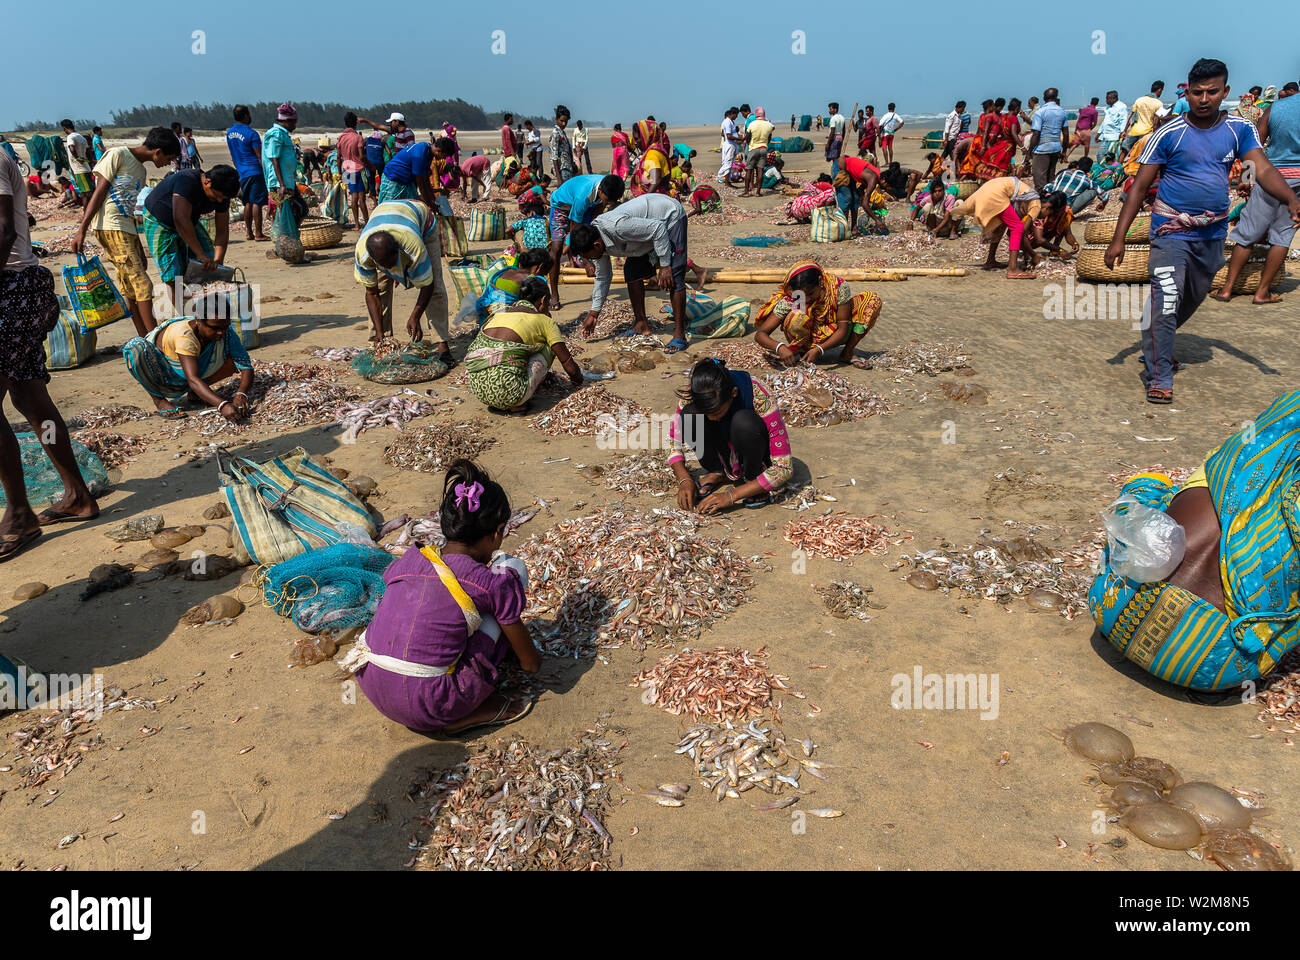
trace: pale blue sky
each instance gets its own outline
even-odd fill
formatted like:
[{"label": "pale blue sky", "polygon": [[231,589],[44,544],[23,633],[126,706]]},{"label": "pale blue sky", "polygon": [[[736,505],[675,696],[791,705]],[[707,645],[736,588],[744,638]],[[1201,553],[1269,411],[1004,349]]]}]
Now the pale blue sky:
[{"label": "pale blue sky", "polygon": [[[44,15],[8,17],[4,82],[0,87],[0,127],[32,119],[95,118],[107,123],[111,109],[143,103],[310,99],[359,105],[408,99],[461,98],[486,108],[541,114],[563,101],[577,118],[631,121],[649,112],[677,124],[715,122],[728,104],[765,105],[773,117],[822,110],[828,100],[873,102],[880,112],[891,98],[903,113],[939,113],[958,99],[1039,95],[1046,85],[1059,86],[1067,106],[1115,87],[1128,103],[1159,76],[1172,88],[1198,56],[1215,56],[1229,63],[1234,90],[1297,79],[1300,63],[1294,18],[1276,7],[1250,7],[1251,14],[1208,0],[1183,0],[1178,4],[1053,2],[1024,8],[937,0],[927,4],[805,1],[530,4],[509,0],[450,5],[428,0],[311,0],[302,4],[234,0],[153,6],[149,15],[88,0],[67,0],[57,8],[60,24],[79,23],[88,39],[83,55]],[[192,54],[192,31],[206,31],[206,54]],[[794,30],[806,32],[806,54],[792,54]],[[494,30],[505,30],[505,55],[492,54]],[[1093,30],[1105,30],[1106,53],[1093,54]],[[671,19],[649,10],[684,11]]]}]

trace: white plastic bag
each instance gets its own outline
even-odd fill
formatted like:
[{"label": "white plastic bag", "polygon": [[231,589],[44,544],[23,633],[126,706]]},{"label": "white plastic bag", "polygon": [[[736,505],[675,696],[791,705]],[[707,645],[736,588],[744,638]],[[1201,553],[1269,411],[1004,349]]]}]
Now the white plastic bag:
[{"label": "white plastic bag", "polygon": [[1107,532],[1109,548],[1109,568],[1113,573],[1140,583],[1148,583],[1166,579],[1182,563],[1186,548],[1186,536],[1184,528],[1163,511],[1142,504],[1131,495],[1125,493],[1102,512],[1103,522]]},{"label": "white plastic bag", "polygon": [[335,530],[341,537],[341,542],[351,543],[362,546],[376,548],[376,544],[366,531],[358,526],[347,522],[340,522],[335,525]]}]

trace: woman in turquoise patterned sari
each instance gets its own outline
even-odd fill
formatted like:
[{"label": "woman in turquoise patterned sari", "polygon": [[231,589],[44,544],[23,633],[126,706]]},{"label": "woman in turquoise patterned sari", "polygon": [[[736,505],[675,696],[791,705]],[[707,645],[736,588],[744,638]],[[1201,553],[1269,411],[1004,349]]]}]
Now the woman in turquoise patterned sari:
[{"label": "woman in turquoise patterned sari", "polygon": [[530,275],[546,275],[552,263],[547,249],[534,249],[500,257],[488,267],[486,288],[476,301],[475,306],[480,328],[496,312],[514,304],[519,300],[521,282]]},{"label": "woman in turquoise patterned sari", "polygon": [[1206,458],[1204,465],[1180,489],[1163,474],[1141,474],[1129,480],[1120,491],[1151,507],[1164,510],[1187,530],[1187,551],[1181,564],[1166,581],[1141,584],[1109,570],[1109,548],[1089,594],[1089,607],[1100,630],[1118,650],[1152,674],[1177,685],[1207,692],[1246,688],[1268,674],[1300,638],[1300,507],[1300,391],[1284,395]]}]

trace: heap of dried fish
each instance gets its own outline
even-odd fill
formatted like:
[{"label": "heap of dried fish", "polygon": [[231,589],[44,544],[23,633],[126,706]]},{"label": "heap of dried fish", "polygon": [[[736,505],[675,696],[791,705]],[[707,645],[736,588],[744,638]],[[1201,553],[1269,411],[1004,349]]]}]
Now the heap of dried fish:
[{"label": "heap of dried fish", "polygon": [[884,555],[890,545],[896,545],[912,538],[910,534],[898,532],[892,533],[885,528],[871,522],[872,518],[855,517],[841,512],[793,520],[787,523],[783,532],[784,539],[796,547],[813,555],[838,561],[865,553],[875,556]]},{"label": "heap of dried fish", "polygon": [[[607,338],[623,327],[630,327],[635,319],[630,303],[626,301],[606,301],[591,338],[597,340]],[[648,319],[653,327],[655,317],[649,315]],[[570,332],[572,328],[566,325],[565,330]]]},{"label": "heap of dried fish", "polygon": [[456,424],[435,424],[403,432],[399,438],[385,448],[384,458],[390,465],[419,472],[439,473],[458,458],[474,459],[481,453],[497,444],[497,438],[484,432],[485,424],[478,419]]},{"label": "heap of dried fish", "polygon": [[116,426],[124,422],[149,420],[152,415],[147,411],[137,406],[128,404],[108,404],[88,408],[66,422],[70,430]]},{"label": "heap of dried fish", "polygon": [[[361,395],[351,384],[337,382],[343,375],[338,369],[314,364],[280,361],[258,362],[255,368],[253,383],[249,391],[250,414],[239,424],[229,422],[213,408],[203,411],[194,421],[201,436],[211,436],[226,432],[241,432],[249,428],[294,427],[328,423],[334,420],[333,411],[343,403],[360,399]],[[230,399],[238,388],[237,381],[232,381],[214,391],[224,399]]]},{"label": "heap of dried fish", "polygon": [[[383,545],[384,549],[396,556],[400,556],[411,546],[433,545],[439,547],[445,546],[446,540],[442,533],[439,513],[436,512],[424,517],[408,519],[403,523],[399,517],[394,526],[386,525],[375,540],[381,540],[395,529],[399,530],[397,539],[390,544]],[[536,516],[536,510],[520,509],[513,511],[506,525],[505,538],[513,536],[519,527]]]},{"label": "heap of dried fish", "polygon": [[851,580],[844,580],[814,587],[815,592],[822,597],[828,611],[838,619],[857,619],[869,622],[871,618],[868,611],[872,609],[879,609],[880,605],[871,600],[869,596],[873,589],[869,586],[862,586]]},{"label": "heap of dried fish", "polygon": [[719,722],[760,716],[766,709],[779,710],[780,705],[772,702],[773,690],[788,689],[787,676],[769,674],[766,668],[767,654],[764,647],[753,653],[737,647],[718,647],[711,650],[693,650],[687,648],[662,658],[653,667],[638,674],[628,686],[638,686],[647,691],[643,702],[655,704],[672,715],[686,714],[693,720],[709,718]]},{"label": "heap of dried fish", "polygon": [[924,373],[933,377],[940,373],[969,367],[969,356],[963,353],[961,344],[950,341],[928,343],[910,341],[904,345],[891,348],[884,353],[871,359],[872,367],[907,374]]},{"label": "heap of dried fish", "polygon": [[837,498],[822,491],[811,482],[790,482],[774,494],[772,502],[780,505],[784,508],[801,512],[819,505],[823,502],[839,502]]},{"label": "heap of dried fish", "polygon": [[531,580],[526,616],[545,653],[569,656],[594,656],[596,645],[619,646],[626,642],[641,649],[648,643],[691,638],[747,601],[753,582],[749,565],[725,540],[702,536],[700,530],[710,521],[676,509],[655,509],[646,513],[618,503],[595,514],[558,523],[543,534],[525,541],[515,553],[527,563]]},{"label": "heap of dried fish", "polygon": [[545,412],[531,419],[533,426],[542,433],[552,436],[584,436],[601,435],[610,431],[621,433],[636,429],[649,422],[649,411],[638,403],[613,393],[598,385],[593,385],[574,393]]},{"label": "heap of dried fish", "polygon": [[348,435],[355,437],[369,428],[387,425],[400,432],[403,425],[416,418],[428,415],[435,408],[433,404],[414,391],[408,389],[392,395],[340,406],[334,412],[335,417]]},{"label": "heap of dried fish", "polygon": [[758,345],[753,339],[747,337],[736,340],[714,341],[711,355],[720,359],[730,368],[747,370],[784,369],[784,365],[779,362],[775,356]]},{"label": "heap of dried fish", "polygon": [[1294,650],[1283,657],[1273,672],[1261,682],[1257,697],[1261,709],[1257,717],[1262,722],[1269,724],[1270,731],[1275,724],[1289,724],[1291,732],[1300,732],[1300,651]]},{"label": "heap of dried fish", "polygon": [[656,497],[661,497],[673,492],[679,483],[663,455],[656,451],[642,451],[633,453],[616,455],[610,462],[591,464],[576,464],[577,470],[589,483],[604,484],[608,489],[624,493],[637,494],[649,494]]},{"label": "heap of dried fish", "polygon": [[8,737],[16,751],[10,758],[14,764],[27,763],[26,768],[17,771],[20,787],[40,787],[51,779],[61,780],[84,760],[84,755],[102,744],[104,739],[94,726],[101,714],[116,710],[146,709],[152,711],[162,704],[170,703],[174,696],[155,701],[137,697],[127,697],[123,688],[111,686],[101,691],[85,691],[71,694],[64,709],[39,717],[23,725]]},{"label": "heap of dried fish", "polygon": [[578,746],[545,751],[522,739],[502,740],[495,747],[480,746],[473,756],[442,773],[429,784],[412,789],[412,800],[433,802],[420,822],[432,824],[432,832],[408,864],[454,870],[605,870],[612,840],[603,823],[611,804],[610,792],[621,779],[616,769],[620,747],[615,747],[600,723],[583,733]]},{"label": "heap of dried fish", "polygon": [[764,375],[763,381],[776,396],[784,422],[789,426],[823,426],[860,420],[881,413],[888,413],[890,408],[886,399],[854,385],[839,375],[820,368],[801,366],[781,373]]},{"label": "heap of dried fish", "polygon": [[1175,485],[1182,485],[1191,476],[1193,469],[1181,467],[1175,468],[1166,468],[1161,464],[1157,463],[1147,467],[1133,467],[1124,471],[1107,474],[1107,478],[1114,486],[1121,486],[1137,475],[1151,473],[1161,473],[1169,477]]},{"label": "heap of dried fish", "polygon": [[308,351],[310,355],[332,362],[344,362],[349,363],[367,348],[354,346],[343,346],[341,347],[332,347],[316,348]]},{"label": "heap of dried fish", "polygon": [[84,429],[74,433],[74,439],[99,457],[106,468],[112,469],[130,461],[143,452],[148,446],[149,438],[143,436],[125,435],[100,429]]},{"label": "heap of dried fish", "polygon": [[[806,774],[818,780],[827,780],[822,762],[811,758],[817,747],[809,738],[795,742],[800,746],[797,751],[790,749],[784,733],[771,722],[765,727],[755,720],[744,727],[699,723],[692,726],[677,744],[676,753],[689,755],[697,775],[718,803],[726,798],[741,799],[743,794],[756,788],[778,798],[752,804],[756,810],[767,811],[782,809],[793,805],[810,791],[800,789],[800,780]],[[829,808],[819,808],[806,811],[810,815],[825,818],[839,817],[842,812]],[[658,792],[671,797],[675,791],[661,787]],[[656,795],[646,794],[660,803]],[[756,793],[754,799],[764,800]]]},{"label": "heap of dried fish", "polygon": [[1053,551],[1030,537],[1017,537],[1009,540],[985,536],[978,544],[963,549],[941,549],[919,552],[901,562],[895,569],[910,567],[912,571],[905,580],[917,589],[954,591],[963,597],[977,597],[1005,604],[1017,599],[1026,599],[1035,609],[1054,610],[1070,621],[1087,609],[1087,593],[1092,583],[1088,546],[1084,545],[1065,551]]}]

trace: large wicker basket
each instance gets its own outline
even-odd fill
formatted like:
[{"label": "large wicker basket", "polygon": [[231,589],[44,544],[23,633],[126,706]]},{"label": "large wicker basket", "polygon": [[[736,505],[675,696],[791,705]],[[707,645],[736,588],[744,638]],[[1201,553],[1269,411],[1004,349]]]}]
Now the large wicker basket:
[{"label": "large wicker basket", "polygon": [[1150,246],[1146,244],[1126,244],[1123,262],[1111,271],[1107,269],[1104,262],[1104,256],[1108,245],[1094,244],[1084,244],[1076,260],[1077,277],[1081,280],[1104,283],[1137,283],[1146,282],[1149,278],[1149,266]]},{"label": "large wicker basket", "polygon": [[[1259,244],[1252,249],[1250,257],[1240,273],[1231,291],[1235,294],[1248,293],[1252,294],[1258,291],[1262,277],[1264,261],[1269,249],[1268,244]],[[1219,270],[1212,282],[1212,289],[1216,291],[1221,289],[1227,278],[1228,267],[1226,261],[1224,267]],[[1284,263],[1271,282],[1270,289],[1277,289],[1287,272]],[[1230,239],[1226,245],[1225,251],[1226,257],[1230,259],[1235,245]]]},{"label": "large wicker basket", "polygon": [[336,244],[342,239],[343,229],[337,222],[330,218],[320,217],[307,217],[299,226],[300,239],[304,249],[311,250],[327,248]]},{"label": "large wicker basket", "polygon": [[954,185],[957,187],[955,195],[958,201],[964,200],[973,195],[983,184],[973,181],[960,181]]},{"label": "large wicker basket", "polygon": [[[1086,222],[1084,230],[1084,242],[1088,244],[1110,244],[1119,217],[1115,217],[1097,217]],[[1145,244],[1150,241],[1150,214],[1141,214],[1134,219],[1125,237],[1125,242]]]}]

